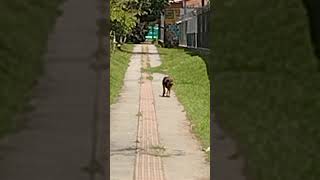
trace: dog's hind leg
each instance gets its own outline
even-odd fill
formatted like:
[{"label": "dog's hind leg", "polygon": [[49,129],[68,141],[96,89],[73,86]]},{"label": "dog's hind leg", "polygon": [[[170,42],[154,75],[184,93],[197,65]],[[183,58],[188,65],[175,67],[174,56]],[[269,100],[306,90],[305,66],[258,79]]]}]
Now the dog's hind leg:
[{"label": "dog's hind leg", "polygon": [[165,86],[163,84],[163,95],[162,95],[164,98],[165,94]]}]

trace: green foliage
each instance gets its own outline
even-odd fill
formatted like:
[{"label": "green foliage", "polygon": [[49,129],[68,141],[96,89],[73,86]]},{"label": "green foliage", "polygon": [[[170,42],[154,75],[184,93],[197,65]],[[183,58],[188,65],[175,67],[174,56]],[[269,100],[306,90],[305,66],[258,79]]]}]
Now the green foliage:
[{"label": "green foliage", "polygon": [[135,27],[141,27],[136,25],[141,22],[145,23],[146,22],[154,21],[159,18],[161,13],[169,1],[167,0],[116,0],[110,0],[110,7],[112,27],[112,31],[113,31],[112,35],[123,37],[128,35]]},{"label": "green foliage", "polygon": [[139,16],[139,20],[140,18],[142,22],[149,22],[154,21],[160,18],[161,13],[163,13],[165,8],[165,7],[169,5],[169,1],[167,0],[150,0],[144,1],[146,0],[141,0],[138,2],[143,2],[142,6],[141,7],[142,11],[147,13],[141,14]]},{"label": "green foliage", "polygon": [[124,35],[128,34],[131,30],[136,25],[137,21],[138,20],[136,16],[139,12],[139,10],[137,9],[132,9],[128,8],[128,4],[134,1],[130,0],[111,0],[110,3],[110,15],[112,23],[112,30],[117,34]]},{"label": "green foliage", "polygon": [[29,94],[28,94],[34,82],[42,70],[42,61],[43,55],[46,49],[47,39],[48,34],[54,24],[55,18],[58,14],[58,6],[61,0],[44,1],[40,0],[27,0],[23,1],[15,0],[2,0],[0,3],[0,25],[1,29],[0,34],[0,113],[0,137],[14,129],[16,123],[14,119],[14,115],[23,109]]},{"label": "green foliage", "polygon": [[269,180],[299,180],[304,179],[315,180],[320,178],[320,157],[318,152],[320,145],[319,118],[320,114],[320,88],[319,84],[320,76],[316,69],[317,62],[312,50],[307,16],[301,0],[264,1],[260,0],[252,1],[226,0],[228,1],[215,1],[214,6],[215,11],[212,17],[211,35],[212,53],[208,61],[213,71],[210,75],[214,93],[213,102],[216,121],[236,139],[239,144],[240,151],[244,154],[247,160],[247,175],[250,179]]}]

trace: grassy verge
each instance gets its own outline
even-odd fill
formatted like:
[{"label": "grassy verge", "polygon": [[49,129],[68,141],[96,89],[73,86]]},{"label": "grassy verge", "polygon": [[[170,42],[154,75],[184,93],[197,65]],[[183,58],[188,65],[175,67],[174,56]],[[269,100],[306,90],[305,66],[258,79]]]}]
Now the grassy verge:
[{"label": "grassy verge", "polygon": [[319,129],[320,125],[320,88],[319,84],[320,73],[316,71],[316,61],[312,53],[307,20],[301,1],[297,0],[269,1],[246,1],[215,2],[215,8],[219,12],[212,16],[212,52],[209,63],[213,69],[211,78],[214,86],[214,109],[217,120],[227,132],[231,134],[238,143],[241,151],[247,159],[247,174],[249,179],[264,180],[299,180],[303,179],[314,180],[319,179],[320,175],[320,133]]},{"label": "grassy verge", "polygon": [[111,104],[115,103],[118,96],[122,87],[123,83],[124,76],[127,69],[130,58],[132,54],[128,53],[132,51],[134,45],[132,44],[126,44],[121,47],[122,50],[129,51],[129,52],[127,52],[121,51],[117,49],[112,53],[111,52],[110,71],[110,98]]},{"label": "grassy verge", "polygon": [[219,121],[226,130],[238,141],[240,149],[247,159],[248,176],[254,179],[264,180],[271,179],[287,180],[314,179],[320,175],[318,170],[320,157],[318,151],[320,147],[319,141],[320,137],[319,129],[320,123],[318,120],[320,115],[320,86],[315,86],[320,79],[320,74],[316,73],[311,73],[304,76],[294,76],[287,74],[282,75],[276,74],[254,73],[240,73],[228,72],[230,73],[217,74],[214,80],[215,87],[215,112]]},{"label": "grassy verge", "polygon": [[46,51],[47,37],[49,32],[52,28],[56,18],[59,14],[58,7],[62,0],[41,1],[43,0],[27,0],[23,1],[13,0],[2,0],[0,3],[0,25],[1,29],[0,34],[0,114],[0,137],[7,133],[14,131],[17,125],[17,121],[14,118],[17,113],[25,109],[26,103],[29,97],[30,91],[35,81],[42,71],[42,63],[43,55]]},{"label": "grassy verge", "polygon": [[158,67],[149,69],[152,72],[158,72],[168,74],[174,78],[175,85],[173,87],[174,90],[180,102],[181,102],[185,109],[188,117],[191,121],[194,126],[193,130],[200,140],[204,148],[210,146],[210,120],[209,122],[210,114],[210,87],[209,80],[207,75],[206,66],[204,62],[200,57],[196,56],[192,56],[187,53],[182,49],[174,49],[158,48],[159,52],[161,55],[162,64]]}]

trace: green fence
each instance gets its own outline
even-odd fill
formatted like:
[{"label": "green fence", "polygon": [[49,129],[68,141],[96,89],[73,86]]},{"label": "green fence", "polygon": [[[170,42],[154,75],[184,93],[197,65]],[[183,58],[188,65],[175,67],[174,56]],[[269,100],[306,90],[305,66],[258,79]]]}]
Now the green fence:
[{"label": "green fence", "polygon": [[157,40],[159,37],[159,29],[158,25],[153,25],[155,26],[149,26],[149,30],[147,35],[144,37],[148,40]]}]

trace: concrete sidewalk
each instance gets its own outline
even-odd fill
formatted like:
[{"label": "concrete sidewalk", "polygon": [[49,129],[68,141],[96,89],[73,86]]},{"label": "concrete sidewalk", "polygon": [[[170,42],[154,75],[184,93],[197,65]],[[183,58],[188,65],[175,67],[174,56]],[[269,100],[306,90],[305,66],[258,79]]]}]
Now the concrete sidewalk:
[{"label": "concrete sidewalk", "polygon": [[[90,163],[92,126],[96,76],[94,71],[88,67],[95,59],[94,54],[97,48],[97,41],[96,32],[97,30],[96,21],[98,17],[96,1],[88,0],[67,0],[62,7],[64,14],[58,18],[55,28],[49,39],[48,46],[48,51],[45,63],[45,75],[40,79],[39,84],[35,90],[35,96],[32,102],[35,108],[34,112],[24,115],[31,120],[27,123],[28,128],[17,134],[9,136],[1,141],[0,148],[0,180],[20,180],[24,179],[37,180],[90,180],[89,173],[83,169]],[[100,174],[95,178],[105,180],[106,176]],[[100,153],[101,162],[105,163],[103,158]]]},{"label": "concrete sidewalk", "polygon": [[140,69],[141,67],[141,61],[142,55],[137,53],[142,51],[142,45],[136,45],[133,50],[133,52],[138,54],[133,54],[130,61],[129,66],[125,75],[123,87],[117,102],[110,107],[110,180],[129,180],[133,179],[134,174],[134,170],[136,151],[137,127],[138,113],[139,107],[140,85],[139,83],[141,75]]},{"label": "concrete sidewalk", "polygon": [[[165,148],[163,162],[164,170],[168,180],[210,180],[210,163],[205,160],[206,156],[201,147],[199,142],[191,132],[190,126],[190,122],[187,118],[186,113],[182,105],[177,98],[174,91],[171,92],[171,98],[162,97],[162,78],[166,75],[155,73],[153,73],[152,88],[154,94],[155,106],[158,124],[158,129],[160,136],[160,140]],[[149,46],[150,58],[150,64],[152,68],[160,65],[160,58],[155,46]]]},{"label": "concrete sidewalk", "polygon": [[[153,80],[150,79],[148,74],[140,72],[140,68],[148,63],[152,66],[157,66],[161,63],[159,55],[154,45],[136,45],[125,79],[123,88],[119,98],[118,102],[111,106],[111,180],[127,180],[131,179],[138,180],[154,180],[158,179],[175,180],[210,180],[210,168],[209,163],[205,161],[205,155],[201,150],[200,146],[190,133],[187,119],[182,107],[173,93],[172,98],[158,97],[162,90],[162,86],[161,82],[163,75],[157,74],[153,74]],[[148,50],[144,54],[138,53],[143,51],[143,47]]]}]

